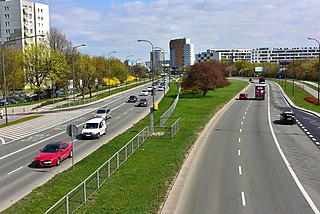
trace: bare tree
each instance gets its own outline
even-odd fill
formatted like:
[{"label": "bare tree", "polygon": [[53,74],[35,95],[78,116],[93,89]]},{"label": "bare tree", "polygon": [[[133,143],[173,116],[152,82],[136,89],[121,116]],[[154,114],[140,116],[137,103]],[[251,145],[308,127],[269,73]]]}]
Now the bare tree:
[{"label": "bare tree", "polygon": [[50,32],[48,35],[48,39],[49,45],[51,50],[57,51],[66,55],[67,59],[71,61],[72,57],[72,43],[71,41],[67,39],[66,35],[56,28],[52,28],[51,27]]}]

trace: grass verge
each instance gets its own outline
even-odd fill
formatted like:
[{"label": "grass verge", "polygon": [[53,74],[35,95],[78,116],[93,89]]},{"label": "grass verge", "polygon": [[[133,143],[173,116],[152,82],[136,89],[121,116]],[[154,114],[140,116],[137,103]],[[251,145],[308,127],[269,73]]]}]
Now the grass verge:
[{"label": "grass verge", "polygon": [[[238,81],[232,81],[231,85],[224,88],[209,92],[206,97],[196,94],[181,94],[180,100],[175,111],[171,117],[176,118],[181,117],[181,129],[172,140],[167,134],[161,137],[150,137],[129,159],[108,180],[90,199],[86,204],[80,208],[79,213],[157,213],[159,207],[163,201],[170,183],[180,168],[184,160],[186,154],[195,141],[198,135],[214,113],[243,89],[249,83]],[[22,210],[26,213],[42,213],[56,202],[69,191],[81,182],[132,138],[136,133],[149,124],[149,118],[148,116],[136,124],[126,132],[118,136],[84,159],[75,165],[75,172],[69,169],[57,175],[44,185],[33,190],[32,193],[25,197],[17,203],[6,210],[2,213],[18,213]],[[168,108],[173,102],[177,93],[177,86],[171,83],[171,89],[163,100],[159,104],[159,110],[154,112],[154,119],[158,122],[159,118]],[[157,126],[154,131],[158,131]]]},{"label": "grass verge", "polygon": [[293,88],[293,84],[290,82],[288,82],[285,84],[278,81],[276,81],[282,88],[287,95],[292,101],[296,106],[316,112],[320,113],[320,107],[311,103],[307,102],[304,98],[307,96],[309,96],[313,97],[312,95],[307,92],[302,88],[296,85],[295,84]]},{"label": "grass verge", "polygon": [[30,116],[19,119],[14,121],[8,122],[8,124],[2,124],[1,123],[0,128],[2,128],[12,125],[20,123],[26,121],[31,120],[42,116],[38,115],[34,115],[36,116]]}]

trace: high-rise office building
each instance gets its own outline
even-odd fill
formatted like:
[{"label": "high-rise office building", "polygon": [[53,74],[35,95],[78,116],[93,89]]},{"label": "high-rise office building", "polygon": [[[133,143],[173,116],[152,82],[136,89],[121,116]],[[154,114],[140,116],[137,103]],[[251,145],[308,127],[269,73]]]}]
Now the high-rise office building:
[{"label": "high-rise office building", "polygon": [[173,68],[177,68],[185,66],[193,65],[195,60],[194,47],[194,45],[192,44],[190,39],[184,38],[180,38],[178,39],[174,39],[170,40],[169,46],[170,48],[170,67]]},{"label": "high-rise office building", "polygon": [[[0,0],[0,27],[1,35],[0,39],[2,44],[8,41],[38,35],[46,35],[49,31],[49,6],[45,4],[42,4],[25,0]],[[38,36],[37,37],[31,38],[11,42],[6,46],[10,46],[10,49],[23,49],[29,44],[36,44],[41,41],[46,39],[42,37]]]}]

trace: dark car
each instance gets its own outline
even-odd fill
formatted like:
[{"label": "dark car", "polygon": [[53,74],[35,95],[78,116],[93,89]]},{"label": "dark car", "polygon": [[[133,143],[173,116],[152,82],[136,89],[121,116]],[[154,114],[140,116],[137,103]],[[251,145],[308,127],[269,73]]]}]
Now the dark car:
[{"label": "dark car", "polygon": [[139,104],[138,102],[138,107],[147,107],[149,104],[147,99],[140,99]]},{"label": "dark car", "polygon": [[296,120],[295,115],[292,111],[285,111],[281,113],[280,116],[280,122],[283,124],[296,124]]},{"label": "dark car", "polygon": [[131,95],[127,101],[129,103],[134,103],[138,101],[138,97],[134,95]]}]

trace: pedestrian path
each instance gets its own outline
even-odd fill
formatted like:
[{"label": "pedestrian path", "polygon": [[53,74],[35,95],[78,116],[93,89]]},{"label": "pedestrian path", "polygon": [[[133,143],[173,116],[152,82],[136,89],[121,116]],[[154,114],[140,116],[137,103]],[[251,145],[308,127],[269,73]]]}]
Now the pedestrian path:
[{"label": "pedestrian path", "polygon": [[95,110],[97,109],[93,108],[82,108],[84,109],[79,109],[77,110],[60,112],[47,114],[35,119],[26,121],[21,123],[2,128],[1,127],[0,138],[9,139],[11,140],[8,142],[16,140],[21,139],[39,132],[50,129],[51,128],[58,127],[62,124],[74,119],[74,118],[79,117]]}]

